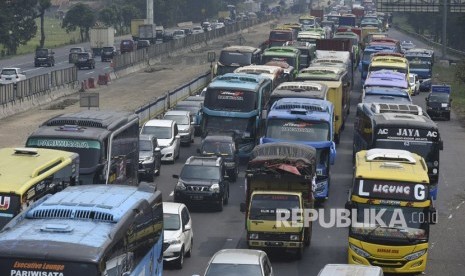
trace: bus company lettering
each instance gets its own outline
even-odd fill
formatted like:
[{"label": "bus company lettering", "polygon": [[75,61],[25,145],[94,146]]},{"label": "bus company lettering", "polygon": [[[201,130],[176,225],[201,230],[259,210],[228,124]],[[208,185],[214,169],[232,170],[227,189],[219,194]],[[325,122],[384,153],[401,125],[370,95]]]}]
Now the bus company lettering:
[{"label": "bus company lettering", "polygon": [[[55,264],[44,262],[24,262],[16,261],[13,265],[14,270],[11,270],[11,275],[31,276],[35,275],[42,276],[62,276],[66,265],[59,264]],[[46,271],[31,271],[21,270],[19,269],[42,270],[48,270]]]},{"label": "bus company lettering", "polygon": [[64,276],[64,273],[60,272],[54,272],[38,271],[34,271],[16,270],[11,270],[10,276]]},{"label": "bus company lettering", "polygon": [[[421,184],[417,184],[412,187],[408,185],[398,184],[373,184],[367,186],[371,187],[371,193],[375,194],[379,196],[381,195],[398,196],[402,196],[406,198],[410,198],[412,197],[416,200],[425,200],[427,192],[425,186]],[[361,180],[359,186],[359,195],[364,196],[370,196],[370,192],[365,191],[364,186],[364,182],[365,181]],[[411,193],[413,188],[413,194]]]},{"label": "bus company lettering", "polygon": [[8,210],[10,206],[10,197],[6,196],[0,196],[0,209],[1,211]]},{"label": "bus company lettering", "polygon": [[397,133],[397,136],[401,136],[416,137],[420,137],[420,134],[418,130],[416,129],[399,129]]},{"label": "bus company lettering", "polygon": [[238,100],[242,101],[244,100],[243,96],[243,92],[232,92],[224,91],[219,94],[221,95],[218,95],[218,99],[221,100]]},{"label": "bus company lettering", "polygon": [[89,146],[88,142],[84,141],[80,141],[62,140],[38,140],[37,142],[37,146],[42,147],[50,147],[69,148],[84,148],[88,150]]}]

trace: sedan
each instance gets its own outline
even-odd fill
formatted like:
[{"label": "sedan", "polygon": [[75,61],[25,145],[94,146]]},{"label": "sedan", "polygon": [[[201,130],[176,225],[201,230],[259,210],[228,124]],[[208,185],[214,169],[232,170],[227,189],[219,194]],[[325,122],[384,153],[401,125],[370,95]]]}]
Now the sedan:
[{"label": "sedan", "polygon": [[164,248],[163,257],[164,261],[173,263],[179,270],[183,267],[184,257],[190,257],[192,252],[193,240],[192,219],[186,206],[181,203],[163,202],[164,233],[163,250]]}]

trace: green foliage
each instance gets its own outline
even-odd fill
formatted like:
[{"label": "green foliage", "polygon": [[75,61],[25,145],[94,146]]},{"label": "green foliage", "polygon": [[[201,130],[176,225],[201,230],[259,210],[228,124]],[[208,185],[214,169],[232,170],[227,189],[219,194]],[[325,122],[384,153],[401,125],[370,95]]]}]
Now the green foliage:
[{"label": "green foliage", "polygon": [[455,72],[455,77],[456,81],[460,82],[461,84],[465,84],[465,59],[462,59],[460,63],[458,63]]},{"label": "green foliage", "polygon": [[78,3],[70,8],[66,14],[62,24],[62,27],[66,29],[67,32],[73,31],[79,28],[81,36],[81,41],[89,40],[89,32],[90,28],[94,25],[96,21],[96,17],[92,9],[87,5],[82,3]]}]

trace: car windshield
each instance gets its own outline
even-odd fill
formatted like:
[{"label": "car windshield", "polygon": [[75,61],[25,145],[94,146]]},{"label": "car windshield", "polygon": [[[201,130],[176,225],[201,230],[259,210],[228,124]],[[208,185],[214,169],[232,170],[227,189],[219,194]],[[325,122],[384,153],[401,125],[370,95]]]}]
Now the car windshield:
[{"label": "car windshield", "polygon": [[175,35],[184,35],[184,31],[179,30],[177,31],[176,31],[172,34]]},{"label": "car windshield", "polygon": [[212,263],[209,267],[207,272],[206,272],[205,276],[219,276],[217,275],[226,276],[239,276],[237,275],[246,276],[262,276],[262,272],[259,265],[245,264],[228,264]]},{"label": "car windshield", "polygon": [[329,125],[327,122],[311,121],[289,120],[276,119],[268,120],[266,132],[266,137],[283,140],[290,141],[329,141]]},{"label": "car windshield", "polygon": [[1,75],[16,75],[16,70],[14,69],[4,69],[1,71]]},{"label": "car windshield", "polygon": [[231,144],[227,142],[211,141],[205,141],[202,145],[202,146],[201,150],[202,154],[212,154],[223,155],[227,156],[233,154],[233,149]]},{"label": "car windshield", "polygon": [[156,136],[159,139],[171,139],[172,137],[172,131],[171,127],[150,126],[149,126],[144,126],[142,129],[142,134],[148,134]]},{"label": "car windshield", "polygon": [[449,94],[445,93],[432,93],[431,95],[430,93],[429,100],[431,102],[448,102],[449,100]]},{"label": "car windshield", "polygon": [[41,57],[46,57],[48,54],[48,50],[46,49],[40,49],[36,50],[36,56]]},{"label": "car windshield", "polygon": [[113,52],[114,50],[114,48],[112,47],[104,47],[103,50],[103,52]]},{"label": "car windshield", "polygon": [[87,53],[79,53],[78,56],[80,59],[87,59],[89,57]]},{"label": "car windshield", "polygon": [[180,218],[178,214],[172,214],[164,213],[163,216],[163,222],[164,230],[179,230],[181,225],[180,222]]},{"label": "car windshield", "polygon": [[220,178],[220,168],[215,166],[209,166],[189,165],[185,165],[182,170],[181,173],[180,177],[183,179],[198,179],[219,180]]},{"label": "car windshield", "polygon": [[176,122],[179,125],[188,125],[189,123],[189,117],[184,115],[171,115],[169,114],[164,116],[164,119],[168,120],[172,120]]},{"label": "car windshield", "polygon": [[140,140],[139,143],[139,151],[151,151],[153,150],[152,146],[152,142],[148,140]]}]

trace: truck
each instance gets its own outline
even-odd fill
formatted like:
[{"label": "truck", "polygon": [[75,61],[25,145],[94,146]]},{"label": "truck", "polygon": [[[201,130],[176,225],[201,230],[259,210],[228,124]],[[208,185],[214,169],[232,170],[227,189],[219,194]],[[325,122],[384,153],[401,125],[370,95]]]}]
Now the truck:
[{"label": "truck", "polygon": [[138,26],[138,40],[146,40],[150,41],[151,44],[155,44],[156,38],[156,25],[154,24],[142,24]]},{"label": "truck", "polygon": [[355,15],[343,15],[339,17],[339,26],[350,26],[355,27],[356,25],[356,19]]},{"label": "truck", "polygon": [[[309,146],[281,142],[259,145],[254,148],[245,174],[245,203],[240,204],[241,211],[245,213],[245,222],[248,248],[273,248],[288,251],[294,251],[296,257],[301,258],[305,247],[310,246],[311,241],[312,227],[311,221],[304,221],[301,213],[291,217],[289,213],[294,213],[298,209],[314,209],[313,187],[316,180],[316,150]],[[287,215],[279,224],[277,220]]]},{"label": "truck", "polygon": [[94,56],[99,56],[101,53],[103,47],[112,46],[113,46],[115,41],[114,38],[115,31],[113,27],[95,27],[90,29],[90,47],[92,51]]},{"label": "truck", "polygon": [[310,15],[316,17],[314,18],[319,18],[317,19],[320,23],[323,19],[324,15],[324,10],[322,9],[316,9],[312,8],[310,11]]},{"label": "truck", "polygon": [[131,22],[131,32],[132,38],[135,42],[136,41],[139,39],[139,27],[140,25],[149,24],[148,20],[146,19],[132,19]]},{"label": "truck", "polygon": [[317,179],[314,194],[315,199],[322,202],[329,197],[329,190],[331,182],[331,165],[333,165],[336,155],[336,147],[333,141],[334,136],[333,132],[335,120],[334,107],[330,101],[320,99],[298,98],[294,98],[290,97],[281,99],[275,102],[272,106],[267,118],[265,134],[260,140],[260,144],[273,143],[283,141],[291,143],[306,145],[315,148],[318,157],[317,161],[316,170]]}]

